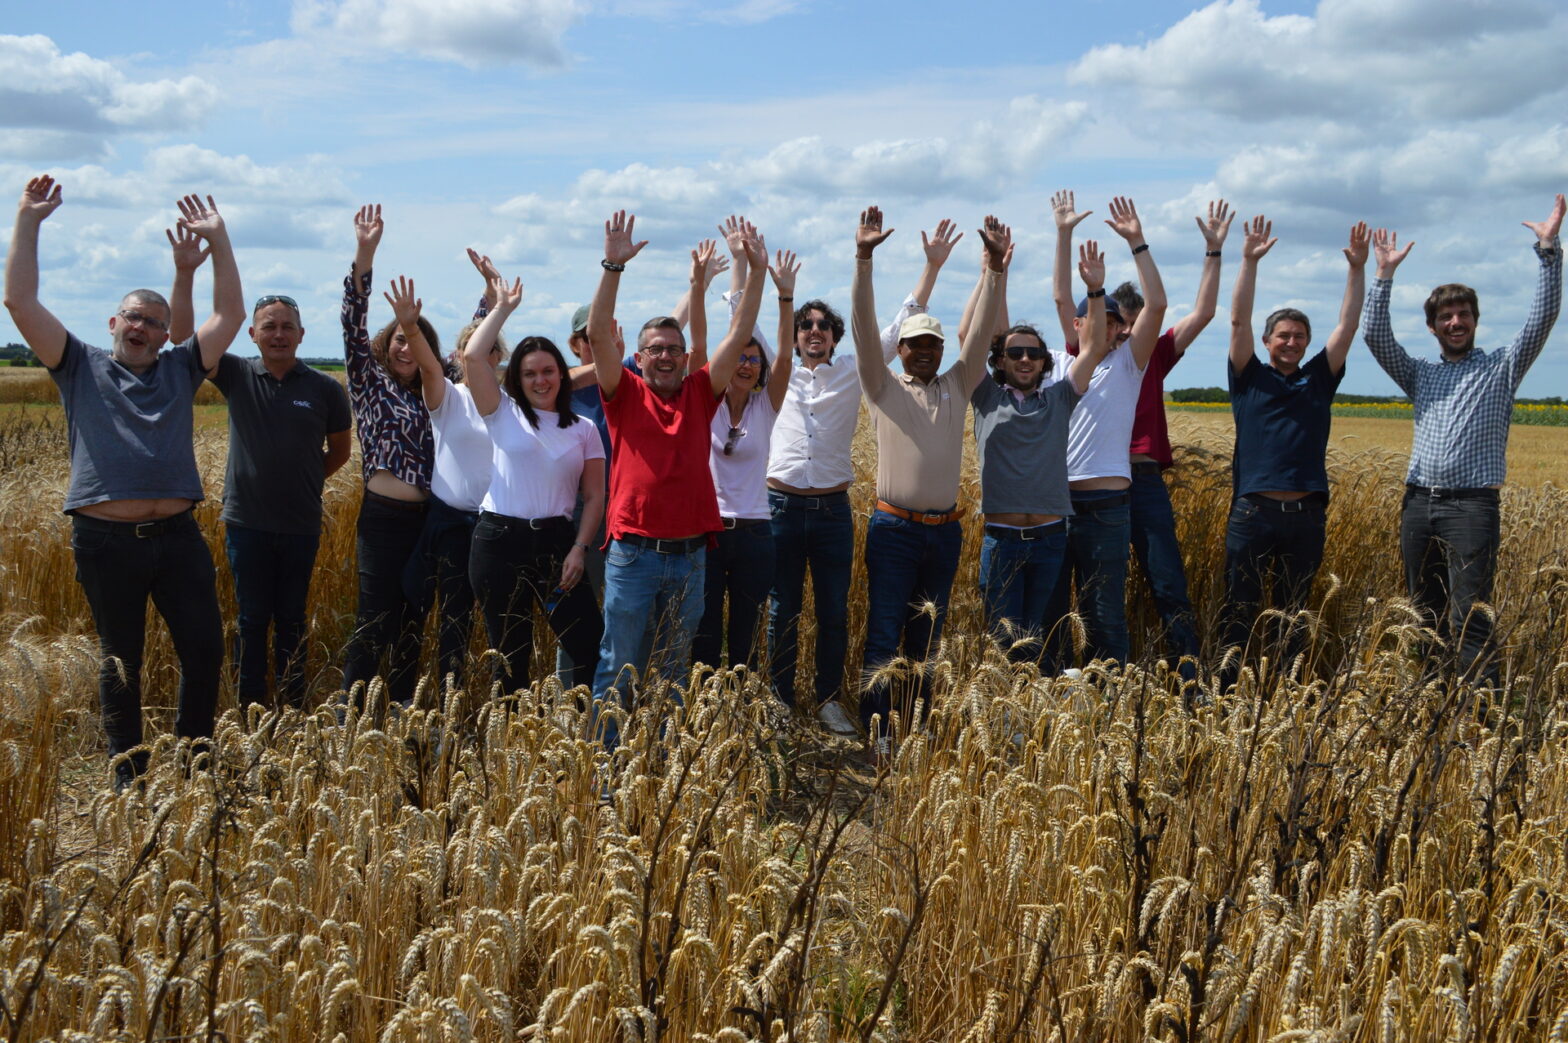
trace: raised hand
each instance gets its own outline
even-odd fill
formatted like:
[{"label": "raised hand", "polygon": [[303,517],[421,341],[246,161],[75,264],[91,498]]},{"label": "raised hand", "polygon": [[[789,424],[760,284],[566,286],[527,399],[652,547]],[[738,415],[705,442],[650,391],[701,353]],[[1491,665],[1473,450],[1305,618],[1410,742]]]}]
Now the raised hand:
[{"label": "raised hand", "polygon": [[730,270],[731,262],[729,257],[716,253],[707,266],[705,289],[711,285],[718,275]]},{"label": "raised hand", "polygon": [[1054,220],[1058,230],[1070,230],[1074,228],[1094,211],[1090,210],[1079,213],[1075,210],[1074,193],[1069,190],[1062,190],[1053,194],[1051,201]]},{"label": "raised hand", "polygon": [[1080,245],[1079,254],[1079,273],[1089,291],[1103,289],[1105,277],[1105,261],[1096,241],[1089,240]]},{"label": "raised hand", "polygon": [[718,230],[725,241],[730,254],[737,259],[742,258],[744,251],[744,239],[749,234],[755,235],[755,228],[743,216],[731,215],[718,226]]},{"label": "raised hand", "polygon": [[998,272],[1004,270],[1004,259],[1011,246],[1012,241],[1010,228],[991,215],[987,215],[979,232],[986,251],[989,267]]},{"label": "raised hand", "polygon": [[633,238],[635,217],[622,210],[617,212],[605,224],[605,242],[604,259],[610,263],[624,265],[637,255],[648,243],[647,239],[636,243]]},{"label": "raised hand", "polygon": [[182,216],[177,223],[177,229],[193,233],[203,239],[210,239],[225,232],[225,225],[213,199],[209,194],[204,204],[197,195],[188,195],[177,202]]},{"label": "raised hand", "polygon": [[883,229],[883,215],[880,209],[873,205],[862,211],[857,229],[855,238],[857,257],[870,258],[874,249],[887,239],[896,229]]},{"label": "raised hand", "polygon": [[1244,233],[1243,258],[1255,262],[1265,256],[1278,240],[1271,236],[1272,223],[1263,216],[1258,214],[1249,224],[1244,224]]},{"label": "raised hand", "polygon": [[1201,216],[1195,218],[1208,250],[1219,250],[1226,238],[1235,214],[1224,199],[1209,202],[1208,207],[1207,219]]},{"label": "raised hand", "polygon": [[181,224],[174,230],[166,229],[166,235],[172,248],[173,260],[176,271],[193,271],[199,267],[210,253],[210,248],[202,248],[203,239]]},{"label": "raised hand", "polygon": [[502,276],[495,274],[487,284],[486,296],[494,302],[495,309],[508,315],[518,307],[523,296],[523,287],[520,278],[515,279],[510,288]]},{"label": "raised hand", "polygon": [[800,265],[793,251],[778,250],[776,254],[775,263],[768,269],[777,290],[778,296],[792,298]]},{"label": "raised hand", "polygon": [[1526,221],[1521,223],[1536,235],[1539,242],[1543,245],[1549,245],[1558,236],[1565,214],[1568,210],[1568,205],[1563,194],[1559,193],[1556,197],[1553,208],[1545,221],[1539,222]]},{"label": "raised hand", "polygon": [[384,229],[380,204],[368,204],[361,207],[356,214],[354,223],[357,245],[373,252],[379,244]]},{"label": "raised hand", "polygon": [[1143,238],[1141,223],[1131,199],[1119,196],[1112,199],[1109,208],[1111,217],[1104,222],[1115,232],[1130,243]]},{"label": "raised hand", "polygon": [[63,202],[61,185],[49,176],[43,175],[29,180],[23,191],[19,204],[19,211],[40,222],[54,212]]},{"label": "raised hand", "polygon": [[707,273],[709,267],[712,263],[716,252],[716,240],[706,239],[699,243],[698,247],[691,252],[692,266],[690,280],[693,285],[706,289],[710,278]]},{"label": "raised hand", "polygon": [[955,245],[962,238],[964,233],[952,234],[957,231],[956,224],[950,220],[942,219],[932,237],[928,238],[926,231],[921,233],[923,247],[928,264],[934,267],[940,267],[945,264]]},{"label": "raised hand", "polygon": [[394,314],[400,325],[406,328],[412,328],[416,326],[422,310],[422,301],[416,296],[414,283],[412,279],[405,276],[399,276],[390,282],[390,292],[384,292],[384,296],[393,309]]},{"label": "raised hand", "polygon": [[1379,277],[1389,277],[1398,266],[1408,255],[1414,245],[1413,241],[1406,243],[1403,248],[1398,247],[1397,232],[1380,228],[1373,233],[1372,242],[1378,266]]},{"label": "raised hand", "polygon": [[499,277],[499,271],[488,256],[479,254],[476,250],[470,247],[466,252],[471,263],[479,273],[486,287],[485,298],[489,306],[493,307],[496,302],[490,291],[491,280]]},{"label": "raised hand", "polygon": [[768,255],[764,236],[752,226],[748,226],[748,233],[743,242],[746,258],[752,270],[757,271],[768,267]]},{"label": "raised hand", "polygon": [[1343,251],[1347,260],[1352,268],[1363,268],[1367,260],[1370,240],[1370,232],[1366,222],[1360,221],[1350,230],[1349,245]]}]

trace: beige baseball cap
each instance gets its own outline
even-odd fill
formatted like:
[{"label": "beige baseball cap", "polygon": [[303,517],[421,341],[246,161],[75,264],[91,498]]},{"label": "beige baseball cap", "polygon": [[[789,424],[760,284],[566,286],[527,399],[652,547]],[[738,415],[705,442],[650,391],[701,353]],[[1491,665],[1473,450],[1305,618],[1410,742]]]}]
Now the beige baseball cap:
[{"label": "beige baseball cap", "polygon": [[945,342],[942,327],[938,320],[926,313],[910,315],[900,327],[899,340],[905,340],[926,335],[931,335]]}]

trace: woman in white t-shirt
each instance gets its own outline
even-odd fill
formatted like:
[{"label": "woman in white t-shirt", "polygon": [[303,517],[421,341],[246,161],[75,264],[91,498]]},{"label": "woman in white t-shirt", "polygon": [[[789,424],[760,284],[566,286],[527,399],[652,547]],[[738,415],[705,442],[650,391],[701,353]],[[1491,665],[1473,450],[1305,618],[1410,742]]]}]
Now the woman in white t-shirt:
[{"label": "woman in white t-shirt", "polygon": [[[494,306],[463,353],[468,389],[491,443],[491,476],[472,544],[468,573],[484,615],[490,644],[504,658],[496,674],[509,691],[529,682],[535,605],[544,606],[552,629],[571,655],[572,673],[565,681],[572,686],[592,683],[604,624],[590,587],[584,581],[584,555],[603,517],[606,497],[604,449],[594,424],[574,414],[567,364],[557,346],[545,337],[526,336],[517,345],[502,380],[483,363],[485,347],[522,300],[521,280],[508,287],[498,276],[490,281]],[[579,493],[584,501],[580,521],[571,522]]]},{"label": "woman in white t-shirt", "polygon": [[[717,667],[735,663],[755,664],[758,624],[774,581],[775,553],[766,479],[772,430],[789,385],[793,354],[783,350],[770,365],[756,336],[742,350],[738,365],[711,424],[710,466],[724,528],[706,554],[705,607],[693,644],[693,659]],[[799,266],[792,252],[779,251],[770,270],[779,296],[779,345],[791,344],[794,337],[793,291]],[[703,306],[698,294],[693,294],[693,315]],[[724,613],[726,595],[730,601],[727,626]]]}]

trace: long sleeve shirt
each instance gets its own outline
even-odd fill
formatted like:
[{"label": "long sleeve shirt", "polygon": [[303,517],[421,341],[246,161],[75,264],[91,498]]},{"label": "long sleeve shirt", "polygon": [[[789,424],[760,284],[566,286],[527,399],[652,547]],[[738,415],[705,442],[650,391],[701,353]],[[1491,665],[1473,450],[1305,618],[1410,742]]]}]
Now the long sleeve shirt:
[{"label": "long sleeve shirt", "polygon": [[1559,312],[1562,295],[1562,247],[1555,241],[1551,247],[1534,246],[1540,261],[1538,284],[1526,323],[1508,346],[1489,352],[1476,346],[1458,360],[1416,360],[1394,339],[1389,314],[1391,279],[1375,279],[1366,299],[1364,339],[1375,359],[1414,403],[1414,436],[1407,483],[1431,488],[1477,488],[1502,485],[1506,474],[1506,451],[1515,393],[1522,379],[1540,353]]},{"label": "long sleeve shirt", "polygon": [[349,392],[362,454],[363,477],[367,483],[376,470],[386,470],[405,483],[426,491],[430,490],[434,456],[434,443],[430,419],[419,385],[405,386],[374,358],[366,325],[372,272],[365,270],[356,287],[352,271],[345,279],[341,317]]}]

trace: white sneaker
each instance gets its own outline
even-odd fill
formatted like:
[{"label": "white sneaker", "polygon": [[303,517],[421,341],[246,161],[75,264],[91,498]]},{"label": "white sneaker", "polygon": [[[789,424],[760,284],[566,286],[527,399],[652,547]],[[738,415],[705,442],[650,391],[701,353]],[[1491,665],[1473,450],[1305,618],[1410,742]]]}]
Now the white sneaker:
[{"label": "white sneaker", "polygon": [[824,703],[818,708],[817,716],[822,725],[833,735],[841,737],[852,737],[857,734],[857,730],[851,720],[838,702],[835,700]]}]

